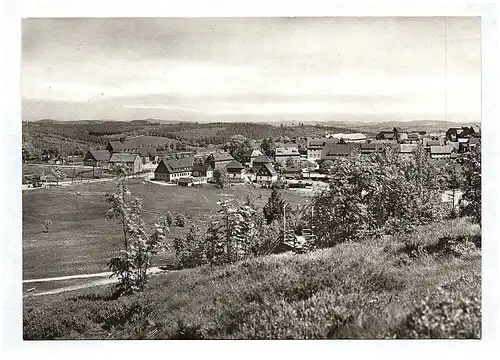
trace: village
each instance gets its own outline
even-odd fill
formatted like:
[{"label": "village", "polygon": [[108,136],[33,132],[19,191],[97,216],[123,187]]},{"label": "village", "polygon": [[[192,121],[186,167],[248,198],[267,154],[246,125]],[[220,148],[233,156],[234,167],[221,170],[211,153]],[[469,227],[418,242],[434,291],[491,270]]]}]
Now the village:
[{"label": "village", "polygon": [[[22,27],[22,147],[14,159],[22,174],[10,173],[21,186],[21,199],[6,202],[9,223],[16,227],[21,239],[11,238],[5,244],[22,245],[4,253],[21,276],[10,277],[18,303],[22,295],[22,320],[15,314],[24,340],[118,340],[451,339],[484,339],[490,315],[483,311],[483,272],[493,242],[481,240],[489,228],[491,187],[486,186],[486,203],[482,203],[483,172],[492,170],[482,156],[493,157],[482,132],[491,96],[483,97],[482,38],[486,33],[482,16],[336,17],[327,16],[224,17],[109,18],[22,18]],[[17,274],[7,267],[5,274]]]},{"label": "village", "polygon": [[[39,165],[50,165],[48,171],[37,174],[28,170],[23,172],[23,189],[30,189],[61,184],[86,181],[112,179],[117,166],[125,167],[128,176],[140,177],[155,183],[184,186],[198,186],[209,183],[217,183],[221,186],[247,185],[263,187],[321,189],[325,187],[330,178],[323,166],[330,160],[357,154],[365,155],[390,152],[401,158],[409,158],[419,149],[425,151],[429,158],[436,161],[453,160],[460,162],[463,155],[480,143],[481,136],[480,129],[476,126],[451,127],[444,133],[409,132],[398,127],[378,133],[373,139],[361,133],[326,133],[321,137],[263,139],[259,141],[247,141],[247,150],[243,153],[234,147],[232,152],[239,151],[237,158],[231,155],[230,151],[222,146],[214,149],[198,148],[191,150],[165,150],[171,139],[165,137],[145,135],[108,142],[106,149],[89,149],[84,156],[50,157],[38,162]],[[235,135],[241,143],[247,138]]]}]

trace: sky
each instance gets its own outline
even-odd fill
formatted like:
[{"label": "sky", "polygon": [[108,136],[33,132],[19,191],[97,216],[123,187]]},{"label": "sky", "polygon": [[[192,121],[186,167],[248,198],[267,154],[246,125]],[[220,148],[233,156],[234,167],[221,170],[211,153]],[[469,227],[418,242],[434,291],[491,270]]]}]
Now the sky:
[{"label": "sky", "polygon": [[481,121],[481,18],[430,17],[426,18],[326,18],[122,18],[22,19],[22,98],[23,120],[31,121],[46,118],[61,120],[105,119],[128,120],[151,118],[179,121],[340,121],[441,120],[465,122]]}]

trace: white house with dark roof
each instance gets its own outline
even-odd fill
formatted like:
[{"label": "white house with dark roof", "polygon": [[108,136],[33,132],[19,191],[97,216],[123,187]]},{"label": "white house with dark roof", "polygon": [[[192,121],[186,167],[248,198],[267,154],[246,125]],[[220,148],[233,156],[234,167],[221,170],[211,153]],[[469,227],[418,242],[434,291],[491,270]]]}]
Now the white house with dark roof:
[{"label": "white house with dark roof", "polygon": [[256,175],[256,181],[259,183],[270,185],[271,184],[275,181],[277,181],[278,177],[276,172],[272,165],[268,163],[261,165]]},{"label": "white house with dark roof", "polygon": [[413,144],[409,143],[411,144],[399,144],[399,154],[400,158],[410,158],[414,155],[417,150],[419,145],[417,144]]},{"label": "white house with dark roof", "polygon": [[205,177],[209,179],[213,178],[213,172],[214,170],[210,164],[205,162],[206,163],[199,163],[195,162],[193,166],[192,175],[192,176],[197,177]]},{"label": "white house with dark roof", "polygon": [[244,171],[244,166],[239,162],[235,160],[231,160],[226,166],[227,176],[228,179],[242,179],[243,169]]},{"label": "white house with dark roof", "polygon": [[289,159],[298,160],[300,160],[300,154],[297,147],[279,147],[275,149],[275,161],[285,161]]},{"label": "white house with dark roof", "polygon": [[252,166],[256,172],[257,170],[258,172],[258,168],[265,164],[273,162],[267,156],[263,155],[260,155],[254,159]]},{"label": "white house with dark roof", "polygon": [[344,142],[359,143],[364,143],[368,140],[367,139],[366,135],[362,133],[336,133],[338,134],[333,134],[329,137],[340,140],[341,138]]},{"label": "white house with dark roof", "polygon": [[137,173],[142,171],[142,162],[141,158],[138,154],[122,153],[114,153],[111,157],[109,161],[111,167],[122,165],[126,165],[128,173]]},{"label": "white house with dark roof", "polygon": [[430,146],[430,158],[437,159],[446,158],[450,158],[453,151],[453,147],[446,145],[444,146]]},{"label": "white house with dark roof", "polygon": [[172,161],[161,160],[155,170],[155,179],[160,180],[171,182],[177,182],[180,178],[191,177],[192,175],[194,164],[194,158],[183,158],[178,160],[170,160]]}]

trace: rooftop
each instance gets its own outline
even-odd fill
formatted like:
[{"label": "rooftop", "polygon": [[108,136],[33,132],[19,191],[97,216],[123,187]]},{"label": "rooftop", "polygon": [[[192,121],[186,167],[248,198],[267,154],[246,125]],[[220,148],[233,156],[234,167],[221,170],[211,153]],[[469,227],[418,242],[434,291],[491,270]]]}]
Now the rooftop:
[{"label": "rooftop", "polygon": [[430,153],[433,154],[451,154],[453,149],[451,146],[431,146],[430,149]]},{"label": "rooftop", "polygon": [[107,150],[89,150],[89,152],[96,161],[109,161],[111,156],[110,152]]},{"label": "rooftop", "polygon": [[340,156],[351,155],[354,151],[359,150],[361,149],[360,144],[354,144],[351,143],[347,144],[327,144],[323,150],[322,152],[321,159],[327,159],[333,156]]},{"label": "rooftop", "polygon": [[244,169],[244,167],[241,163],[236,160],[232,160],[226,165],[226,169],[229,171],[233,170],[240,171],[243,169]]},{"label": "rooftop", "polygon": [[271,161],[267,156],[263,155],[260,155],[255,158],[253,163],[270,163]]},{"label": "rooftop", "polygon": [[111,156],[110,161],[111,162],[116,162],[123,163],[134,162],[139,155],[138,154],[122,153],[115,153]]},{"label": "rooftop", "polygon": [[276,171],[275,170],[271,164],[267,163],[265,164],[263,164],[263,166],[259,168],[257,175],[266,175],[269,173],[273,176],[277,175]]},{"label": "rooftop", "polygon": [[214,152],[216,153],[211,153],[207,159],[209,159],[217,162],[218,161],[227,161],[234,160],[234,159],[229,153],[225,152]]},{"label": "rooftop", "polygon": [[299,154],[298,148],[294,147],[279,147],[275,149],[275,155],[278,156],[300,156],[300,152]]}]

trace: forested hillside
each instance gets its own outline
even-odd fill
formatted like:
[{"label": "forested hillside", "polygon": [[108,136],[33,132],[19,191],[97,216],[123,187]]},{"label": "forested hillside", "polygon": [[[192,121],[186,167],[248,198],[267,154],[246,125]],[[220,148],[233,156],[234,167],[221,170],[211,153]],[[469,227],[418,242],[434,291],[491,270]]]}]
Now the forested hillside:
[{"label": "forested hillside", "polygon": [[209,123],[205,124],[191,123],[184,123],[160,124],[144,120],[138,120],[129,122],[113,121],[80,121],[70,122],[47,120],[32,122],[22,122],[23,145],[40,154],[52,149],[54,153],[63,155],[80,154],[91,148],[104,148],[108,141],[118,139],[122,137],[130,137],[142,135],[150,135],[166,137],[175,139],[185,144],[204,147],[210,145],[221,145],[229,141],[232,136],[243,134],[250,139],[259,140],[267,138],[320,136],[327,132],[349,132],[349,129],[339,127],[302,125],[298,126],[275,126],[266,124],[244,123]]}]

